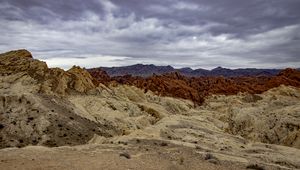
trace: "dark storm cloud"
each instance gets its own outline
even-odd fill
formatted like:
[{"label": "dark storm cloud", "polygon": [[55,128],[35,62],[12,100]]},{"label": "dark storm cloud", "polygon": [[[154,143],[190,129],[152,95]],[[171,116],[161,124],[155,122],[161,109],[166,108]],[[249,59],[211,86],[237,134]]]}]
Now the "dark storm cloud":
[{"label": "dark storm cloud", "polygon": [[234,67],[299,67],[300,61],[300,0],[253,0],[249,1],[231,0],[142,0],[54,0],[0,0],[0,48],[2,52],[17,48],[27,48],[40,58],[46,60],[50,65],[68,67],[74,63],[78,63],[86,67],[113,65],[124,65],[138,63],[151,63],[163,65],[202,67],[209,68],[217,66]]},{"label": "dark storm cloud", "polygon": [[[59,18],[65,20],[73,19],[74,20],[79,19],[83,13],[87,10],[96,12],[101,15],[102,8],[99,2],[92,0],[88,0],[87,3],[80,0],[53,0],[55,1],[48,0],[44,1],[38,0],[2,0],[1,3],[9,6],[8,10],[3,10],[1,13],[4,14],[8,14],[8,15],[3,15],[1,16],[7,17],[12,19],[33,20],[41,22],[51,22],[51,20]],[[22,14],[17,16],[13,14],[14,15],[9,15],[10,14],[9,10],[17,10],[18,14]]]},{"label": "dark storm cloud", "polygon": [[158,1],[149,1],[145,0],[135,1],[129,1],[113,0],[113,2],[120,3],[129,11],[135,11],[139,16],[150,17],[158,17],[169,21],[178,22],[189,25],[200,25],[209,22],[223,23],[222,27],[217,27],[211,30],[215,33],[233,33],[237,34],[246,33],[254,33],[297,23],[300,21],[300,14],[299,10],[300,2],[296,0],[279,1],[277,0],[254,0],[241,2],[240,0],[227,0],[223,1],[219,0],[192,0],[179,2],[171,0],[162,2]]}]

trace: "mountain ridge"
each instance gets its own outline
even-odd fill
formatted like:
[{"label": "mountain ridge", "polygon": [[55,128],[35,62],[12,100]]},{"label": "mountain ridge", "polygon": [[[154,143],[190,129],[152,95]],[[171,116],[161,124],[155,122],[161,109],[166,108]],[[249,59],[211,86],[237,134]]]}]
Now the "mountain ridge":
[{"label": "mountain ridge", "polygon": [[[272,76],[276,75],[281,71],[285,69],[271,69],[249,68],[242,68],[232,69],[226,68],[219,66],[215,68],[210,70],[201,68],[193,69],[189,67],[177,68],[175,68],[169,65],[165,66],[157,66],[153,64],[134,64],[134,65],[115,67],[103,67],[91,68],[87,70],[96,69],[100,69],[106,71],[108,75],[113,77],[116,76],[121,76],[128,75],[146,77],[152,76],[154,74],[159,75],[167,73],[175,72],[179,72],[181,74],[185,76],[193,77],[208,76],[220,76],[229,77],[252,76]],[[299,70],[299,68],[296,69]]]}]

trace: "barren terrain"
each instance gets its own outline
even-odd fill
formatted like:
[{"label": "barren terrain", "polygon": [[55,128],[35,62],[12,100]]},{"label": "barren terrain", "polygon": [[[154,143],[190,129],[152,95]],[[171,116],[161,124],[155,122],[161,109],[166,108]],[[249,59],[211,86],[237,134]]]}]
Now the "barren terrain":
[{"label": "barren terrain", "polygon": [[0,54],[0,148],[0,169],[300,169],[300,91],[298,87],[299,77],[294,76],[294,70],[287,70],[271,80],[286,79],[289,84],[279,82],[276,87],[263,90],[258,93],[245,91],[236,91],[232,94],[213,93],[203,97],[203,101],[199,105],[188,99],[180,96],[160,95],[156,91],[142,89],[121,83],[110,83],[103,85],[85,70],[78,67],[74,67],[67,71],[56,68],[48,68],[45,63],[34,59],[28,51],[22,50]]}]

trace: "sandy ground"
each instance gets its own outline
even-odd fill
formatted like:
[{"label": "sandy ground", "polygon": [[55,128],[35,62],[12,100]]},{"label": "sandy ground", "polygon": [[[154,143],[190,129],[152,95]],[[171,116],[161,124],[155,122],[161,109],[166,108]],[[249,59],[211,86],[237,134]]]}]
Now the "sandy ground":
[{"label": "sandy ground", "polygon": [[196,149],[192,149],[187,147],[177,146],[165,143],[156,145],[149,144],[145,144],[125,145],[112,145],[108,144],[104,145],[85,145],[73,147],[67,147],[49,148],[38,146],[31,146],[20,149],[14,148],[0,150],[0,168],[9,170],[13,169],[17,170],[22,169],[89,169],[109,169],[113,170],[136,169],[150,169],[154,170],[163,169],[177,170],[190,169],[220,170],[231,169],[246,169],[246,165],[221,161],[207,154],[205,155],[198,153]]}]

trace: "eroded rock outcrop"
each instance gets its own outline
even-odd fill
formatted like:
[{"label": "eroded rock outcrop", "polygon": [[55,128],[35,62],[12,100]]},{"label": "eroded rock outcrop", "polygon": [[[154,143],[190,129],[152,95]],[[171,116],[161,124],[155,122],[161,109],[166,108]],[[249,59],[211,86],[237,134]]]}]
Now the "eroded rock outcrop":
[{"label": "eroded rock outcrop", "polygon": [[96,87],[93,82],[93,79],[89,73],[79,67],[75,66],[73,66],[70,70],[66,71],[63,70],[58,68],[48,69],[48,72],[44,75],[45,77],[43,81],[42,80],[41,92],[47,93],[52,92],[59,94],[64,95],[67,93],[69,94],[73,92],[85,93],[95,88]]},{"label": "eroded rock outcrop", "polygon": [[112,128],[109,124],[104,126],[103,122],[92,121],[84,117],[78,116],[80,111],[67,100],[66,96],[72,94],[85,94],[96,87],[90,74],[86,71],[76,66],[67,71],[57,68],[48,68],[46,63],[32,58],[30,52],[23,50],[19,50],[0,54],[0,148],[9,147],[21,147],[29,145],[42,145],[51,146],[74,145],[85,144],[95,135],[110,137],[111,136],[120,134],[123,132],[117,127]]},{"label": "eroded rock outcrop", "polygon": [[0,94],[0,148],[11,147],[22,147],[30,145],[42,145],[51,147],[68,145],[73,146],[87,143],[95,134],[101,136],[109,137],[122,133],[121,131],[108,125],[105,126],[98,122],[92,121],[78,115],[78,110],[70,103],[66,100],[53,96],[22,94],[6,95]]},{"label": "eroded rock outcrop", "polygon": [[96,85],[100,83],[104,84],[108,84],[111,80],[110,76],[104,71],[100,69],[91,69],[87,71],[91,74],[91,76],[95,78],[94,80],[93,78],[94,84],[96,84]]},{"label": "eroded rock outcrop", "polygon": [[0,72],[1,76],[8,76],[13,74],[15,75],[17,74],[21,76],[29,76],[35,80],[40,87],[40,92],[45,93],[55,93],[60,95],[64,95],[68,93],[74,92],[85,93],[92,89],[96,87],[93,82],[93,77],[85,70],[79,67],[75,66],[67,71],[57,68],[48,68],[45,62],[40,61],[32,58],[31,54],[26,50],[19,50],[15,51],[11,51],[0,55]]},{"label": "eroded rock outcrop", "polygon": [[252,141],[282,145],[291,146],[291,147],[300,148],[300,119],[299,115],[300,107],[300,90],[297,88],[293,88],[290,86],[281,85],[281,86],[267,91],[259,95],[245,93],[243,94],[228,96],[209,96],[201,108],[208,110],[213,113],[213,116],[226,123],[225,131],[235,135],[239,135]]},{"label": "eroded rock outcrop", "polygon": [[296,87],[300,87],[300,71],[292,69],[287,69],[282,71],[276,76],[269,76],[247,77],[234,77],[230,78],[220,77],[187,77],[175,72],[162,75],[154,75],[146,78],[140,77],[136,77],[128,75],[124,76],[120,76],[109,78],[105,72],[97,69],[88,70],[95,78],[101,82],[107,82],[104,84],[109,84],[108,82],[131,85],[141,88],[145,90],[145,92],[149,90],[153,92],[158,95],[174,97],[192,100],[197,104],[203,103],[205,97],[214,94],[218,94],[231,95],[236,94],[240,92],[247,92],[253,94],[258,94],[281,85],[287,85]]}]

